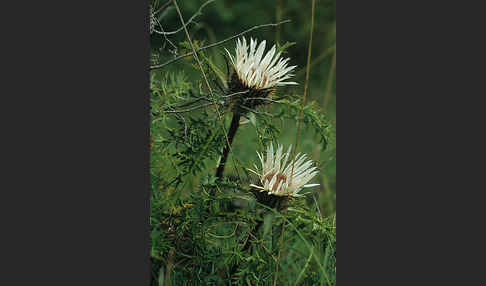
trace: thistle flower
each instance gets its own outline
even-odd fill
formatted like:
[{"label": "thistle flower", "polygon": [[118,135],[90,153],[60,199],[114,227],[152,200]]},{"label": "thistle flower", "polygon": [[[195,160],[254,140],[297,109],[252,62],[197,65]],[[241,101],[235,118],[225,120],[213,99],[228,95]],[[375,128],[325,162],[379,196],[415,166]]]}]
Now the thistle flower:
[{"label": "thistle flower", "polygon": [[271,143],[266,152],[266,159],[263,153],[261,154],[257,152],[257,154],[261,162],[262,170],[259,170],[257,166],[254,164],[255,170],[247,169],[259,176],[261,186],[252,184],[250,186],[268,194],[282,197],[286,196],[297,197],[303,196],[304,195],[297,193],[303,188],[318,186],[320,184],[307,184],[318,172],[316,167],[311,167],[313,161],[309,160],[306,161],[306,155],[299,153],[295,159],[293,174],[292,171],[292,165],[294,161],[290,161],[288,165],[287,164],[290,154],[291,146],[285,154],[283,154],[283,146],[279,145],[275,154]]},{"label": "thistle flower", "polygon": [[266,42],[264,39],[257,48],[257,40],[250,39],[250,43],[249,48],[246,40],[243,36],[242,40],[238,39],[236,46],[236,55],[234,57],[226,50],[235,69],[238,78],[241,84],[248,88],[259,90],[267,89],[279,86],[292,85],[296,85],[296,82],[287,82],[285,81],[294,75],[289,73],[297,66],[287,67],[287,63],[290,59],[288,58],[284,59],[280,57],[281,53],[280,52],[276,54],[276,46],[274,45],[264,57],[264,53]]}]

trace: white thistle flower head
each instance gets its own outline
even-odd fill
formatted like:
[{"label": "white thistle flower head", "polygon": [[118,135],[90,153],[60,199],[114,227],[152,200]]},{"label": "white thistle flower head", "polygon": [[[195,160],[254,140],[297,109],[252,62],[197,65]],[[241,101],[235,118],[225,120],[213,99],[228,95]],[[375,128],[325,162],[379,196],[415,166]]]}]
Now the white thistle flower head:
[{"label": "white thistle flower head", "polygon": [[262,41],[257,48],[257,40],[250,39],[250,45],[248,46],[245,38],[243,36],[242,40],[238,39],[236,45],[236,55],[234,57],[226,50],[234,67],[239,80],[245,87],[259,90],[263,89],[267,89],[279,86],[292,85],[296,85],[296,82],[285,81],[294,75],[289,73],[297,66],[286,67],[290,58],[285,59],[280,57],[281,53],[280,52],[276,54],[276,48],[275,44],[265,56],[264,55],[266,40]]},{"label": "white thistle flower head", "polygon": [[[299,197],[304,195],[297,193],[303,188],[318,186],[320,184],[305,184],[308,182],[318,173],[317,167],[312,167],[312,160],[306,160],[306,155],[300,153],[296,155],[295,162],[292,159],[287,166],[287,162],[290,156],[291,146],[285,154],[283,154],[283,146],[279,145],[276,152],[274,153],[273,145],[271,143],[266,152],[266,158],[264,155],[257,152],[257,154],[261,162],[262,168],[260,171],[256,165],[254,165],[255,170],[248,169],[259,177],[261,185],[259,186],[253,184],[249,185],[263,192],[267,192],[269,195],[284,196]],[[292,173],[292,166],[294,164],[294,169]]]}]

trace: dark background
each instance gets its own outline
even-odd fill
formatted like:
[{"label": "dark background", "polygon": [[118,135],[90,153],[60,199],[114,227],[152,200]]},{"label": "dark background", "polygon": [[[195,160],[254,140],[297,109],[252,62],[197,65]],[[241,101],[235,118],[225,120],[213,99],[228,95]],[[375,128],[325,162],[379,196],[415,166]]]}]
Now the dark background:
[{"label": "dark background", "polygon": [[[128,159],[124,154],[141,149],[130,144],[148,140],[148,135],[140,131],[148,106],[137,108],[146,98],[131,95],[148,93],[148,77],[142,67],[148,64],[147,4],[142,1],[88,1],[78,2],[43,2],[2,2],[1,13],[2,50],[1,123],[2,130],[1,235],[2,285],[148,285],[148,246],[130,240],[135,237],[148,243],[148,232],[140,222],[148,218],[148,195],[144,203],[134,204],[144,193],[132,189],[126,182],[148,173],[148,165]],[[339,223],[340,263],[339,280],[342,285],[475,285],[484,282],[482,264],[484,249],[482,191],[484,187],[481,164],[484,160],[483,117],[481,69],[484,58],[482,8],[461,3],[413,2],[407,3],[359,1],[340,3],[340,61],[343,83],[340,87],[341,99],[340,165],[341,207]],[[111,125],[127,124],[122,132],[106,132]],[[129,78],[134,85],[132,90],[121,84]],[[142,181],[136,186],[148,190]]]},{"label": "dark background", "polygon": [[149,180],[148,176],[149,108],[148,94],[149,90],[148,64],[149,50],[148,25],[146,15],[147,3],[143,1],[84,1],[80,2],[51,1],[42,3],[32,2],[13,3],[8,7],[1,7],[2,23],[2,56],[1,114],[2,144],[1,151],[0,221],[2,230],[0,235],[1,285],[149,285],[149,245],[148,214]]}]

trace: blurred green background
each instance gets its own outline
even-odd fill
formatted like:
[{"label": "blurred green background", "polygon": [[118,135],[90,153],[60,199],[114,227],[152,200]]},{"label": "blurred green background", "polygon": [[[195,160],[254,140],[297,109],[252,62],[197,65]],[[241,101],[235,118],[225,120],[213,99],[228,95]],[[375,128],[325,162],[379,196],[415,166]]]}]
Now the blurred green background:
[{"label": "blurred green background", "polygon": [[[267,50],[275,43],[283,44],[290,42],[295,44],[289,47],[285,56],[291,58],[290,65],[298,65],[293,81],[299,82],[298,86],[281,89],[277,92],[295,94],[302,98],[306,74],[306,68],[311,20],[312,0],[244,0],[239,1],[215,0],[206,5],[199,16],[188,27],[191,38],[200,46],[210,44],[227,38],[255,26],[287,20],[292,21],[276,27],[267,27],[255,30],[245,35],[247,39],[251,37],[267,41]],[[333,132],[325,150],[312,129],[307,129],[303,127],[298,146],[299,152],[305,152],[318,162],[321,169],[319,176],[313,179],[311,183],[320,183],[320,187],[313,188],[313,193],[321,213],[325,216],[336,215],[336,145],[335,139],[336,117],[336,1],[316,0],[310,74],[307,98],[307,103],[314,102],[320,111],[326,115],[331,124]],[[181,49],[179,43],[187,39],[183,31],[166,37],[153,33],[151,37],[151,64],[163,63],[173,58],[176,51],[179,55],[190,51]],[[258,159],[255,153],[258,147],[255,129],[252,124],[245,124],[239,129],[233,145],[233,155],[242,163],[252,166]],[[201,74],[190,67],[191,60],[180,60],[164,68],[161,73],[173,73],[184,70],[190,81],[197,81],[201,79]],[[158,15],[161,27],[166,31],[174,31],[181,27],[179,16],[173,6]],[[282,132],[279,142],[285,146],[295,145],[297,130],[295,122],[278,122]],[[235,39],[222,45],[205,51],[222,70],[227,71],[222,55],[225,47],[234,54]],[[178,1],[182,13],[186,22],[207,0]],[[231,174],[234,170],[231,165],[233,161],[229,158],[225,174]],[[164,5],[166,0],[152,2],[156,8]],[[309,204],[315,205],[313,196],[307,196]]]}]

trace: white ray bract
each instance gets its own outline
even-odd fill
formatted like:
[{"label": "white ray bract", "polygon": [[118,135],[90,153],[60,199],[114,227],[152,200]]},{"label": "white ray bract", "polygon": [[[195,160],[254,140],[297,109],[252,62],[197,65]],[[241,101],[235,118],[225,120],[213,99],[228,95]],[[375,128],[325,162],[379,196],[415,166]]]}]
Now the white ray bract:
[{"label": "white ray bract", "polygon": [[241,82],[250,88],[261,89],[265,89],[278,86],[295,85],[298,83],[285,81],[294,75],[289,73],[297,66],[287,66],[289,58],[284,59],[280,57],[281,53],[276,54],[276,48],[275,44],[265,56],[264,55],[266,40],[262,41],[257,48],[257,40],[250,39],[250,45],[248,46],[245,38],[243,36],[242,40],[238,39],[236,45],[236,53],[234,57],[226,50]]},{"label": "white ray bract", "polygon": [[286,153],[283,153],[283,146],[279,145],[276,152],[274,152],[273,144],[271,142],[266,151],[266,157],[262,151],[262,154],[257,152],[262,168],[260,171],[255,164],[255,170],[249,169],[248,170],[257,175],[260,180],[260,185],[251,184],[250,186],[257,188],[262,192],[279,196],[289,196],[298,197],[303,195],[298,193],[301,189],[317,186],[320,184],[307,184],[318,172],[316,167],[311,167],[313,163],[311,160],[306,160],[306,154],[297,154],[294,165],[294,169],[292,173],[292,161],[291,159],[287,165],[291,150],[291,145]]}]

